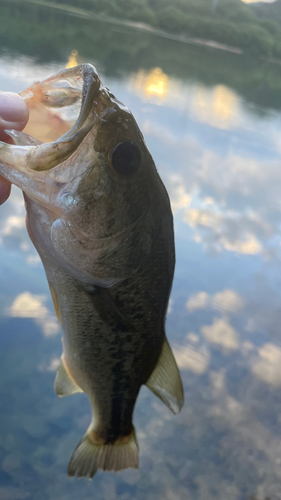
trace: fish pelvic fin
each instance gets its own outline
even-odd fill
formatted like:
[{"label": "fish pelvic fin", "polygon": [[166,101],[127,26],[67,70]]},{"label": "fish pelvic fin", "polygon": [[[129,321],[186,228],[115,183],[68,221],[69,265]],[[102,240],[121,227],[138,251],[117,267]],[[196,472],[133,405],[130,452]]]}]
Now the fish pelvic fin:
[{"label": "fish pelvic fin", "polygon": [[161,353],[156,366],[146,383],[147,387],[168,406],[169,409],[175,414],[179,413],[184,403],[184,396],[181,378],[173,353],[166,337],[165,338]]},{"label": "fish pelvic fin", "polygon": [[82,390],[76,383],[69,372],[62,356],[59,368],[58,368],[54,384],[54,388],[55,392],[58,396],[63,397],[79,392],[83,392]]},{"label": "fish pelvic fin", "polygon": [[68,476],[86,477],[93,478],[98,469],[116,472],[128,468],[138,468],[139,463],[138,458],[138,446],[134,428],[129,436],[121,437],[117,439],[114,443],[106,444],[101,444],[96,438],[96,441],[91,425],[87,432],[82,439],[75,450],[70,460],[68,467]]}]

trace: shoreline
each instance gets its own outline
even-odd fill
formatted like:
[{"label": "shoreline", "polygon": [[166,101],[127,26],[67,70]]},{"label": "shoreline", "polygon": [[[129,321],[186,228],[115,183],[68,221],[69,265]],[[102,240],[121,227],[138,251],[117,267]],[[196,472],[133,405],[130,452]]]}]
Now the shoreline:
[{"label": "shoreline", "polygon": [[[29,3],[40,6],[55,9],[81,18],[94,20],[119,26],[131,28],[160,37],[192,45],[201,46],[218,50],[222,50],[239,55],[243,55],[244,51],[238,47],[234,47],[218,42],[211,40],[203,39],[195,37],[188,37],[184,35],[178,35],[166,32],[155,28],[147,24],[140,22],[123,20],[116,18],[106,17],[84,9],[64,4],[49,2],[45,0],[12,0],[15,3]],[[5,0],[7,3],[11,3],[11,0]]]}]

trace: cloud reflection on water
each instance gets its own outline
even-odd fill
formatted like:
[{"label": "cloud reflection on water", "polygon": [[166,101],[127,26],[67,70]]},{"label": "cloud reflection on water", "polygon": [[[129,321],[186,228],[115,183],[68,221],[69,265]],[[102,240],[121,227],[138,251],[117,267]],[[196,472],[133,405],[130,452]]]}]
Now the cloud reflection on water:
[{"label": "cloud reflection on water", "polygon": [[267,343],[262,346],[258,351],[259,356],[255,361],[252,366],[252,370],[255,375],[261,380],[276,388],[281,386],[281,348],[271,343]]},{"label": "cloud reflection on water", "polygon": [[[269,496],[275,500],[280,499],[280,427],[278,423],[281,379],[280,321],[280,255],[281,189],[279,115],[272,113],[262,119],[251,113],[236,93],[220,84],[208,88],[199,82],[185,82],[169,78],[157,94],[157,81],[152,86],[151,98],[144,103],[144,93],[139,89],[135,92],[130,86],[135,74],[118,81],[105,80],[109,88],[127,104],[129,99],[169,191],[175,218],[178,251],[176,277],[169,309],[167,332],[183,375],[186,403],[181,414],[176,418],[144,388],[135,413],[137,433],[141,451],[141,473],[128,471],[116,476],[98,474],[94,481],[97,500],[105,498],[145,498],[175,500],[237,500],[254,492],[259,500]],[[33,398],[31,408],[26,391],[22,396],[20,386],[22,373],[3,367],[5,377],[18,377],[8,395],[4,386],[5,407],[20,408],[23,422],[9,416],[2,418],[14,444],[4,447],[2,466],[12,481],[22,478],[31,491],[36,479],[41,482],[43,499],[64,498],[93,497],[93,484],[68,483],[65,476],[67,458],[86,424],[88,409],[80,396],[57,402],[52,389],[54,372],[58,365],[61,347],[59,338],[51,337],[47,341],[43,337],[39,359],[28,359],[29,352],[23,352],[35,372],[24,379]],[[43,273],[41,267],[31,268],[38,258],[29,241],[23,224],[24,208],[18,190],[13,190],[12,198],[1,209],[1,254],[4,260],[26,262],[34,280],[30,289],[16,283],[11,284],[9,310],[11,324],[17,318],[29,319],[47,336],[59,332],[57,320],[46,303],[47,292],[42,292]],[[23,58],[18,66],[12,59],[5,58],[0,73],[13,84],[16,75],[20,89],[34,79],[43,78],[62,68],[58,63],[45,68]],[[17,452],[16,442],[24,442],[30,452],[21,454],[22,469],[12,469],[10,456]],[[18,353],[7,352],[9,362]],[[13,494],[29,495],[20,489]],[[3,493],[12,495],[11,487]],[[50,393],[41,390],[48,386]]]},{"label": "cloud reflection on water", "polygon": [[9,251],[23,255],[26,263],[30,266],[34,267],[40,263],[40,259],[29,238],[26,230],[25,219],[25,212],[24,203],[21,191],[17,188],[13,186],[11,195],[7,202],[1,207],[0,232],[0,251],[9,253]]},{"label": "cloud reflection on water", "polygon": [[132,76],[130,82],[130,87],[140,96],[142,100],[152,102],[156,104],[174,108],[182,109],[192,115],[199,121],[221,129],[231,129],[240,125],[242,107],[238,95],[229,88],[223,85],[217,85],[212,88],[208,88],[199,84],[187,85],[174,78],[168,77],[161,68],[157,67],[147,71],[140,69],[137,74]]},{"label": "cloud reflection on water", "polygon": [[32,318],[38,323],[42,330],[45,336],[48,337],[55,335],[59,332],[59,326],[58,322],[56,318],[48,309],[44,304],[48,298],[43,295],[33,295],[28,292],[24,292],[17,296],[12,305],[9,312],[12,317],[28,318]]},{"label": "cloud reflection on water", "polygon": [[139,70],[136,76],[132,80],[132,86],[137,93],[144,99],[153,100],[158,104],[160,104],[168,98],[169,98],[169,77],[163,72],[161,68],[157,67],[147,72],[143,70]]},{"label": "cloud reflection on water", "polygon": [[208,366],[210,357],[209,353],[205,347],[201,347],[198,349],[192,346],[185,346],[177,347],[176,345],[173,349],[178,366],[182,370],[190,370],[199,375],[203,374],[206,370]]},{"label": "cloud reflection on water", "polygon": [[226,289],[224,291],[218,292],[212,296],[207,293],[203,291],[191,296],[186,304],[186,309],[191,312],[197,309],[203,309],[201,308],[211,307],[218,310],[222,312],[232,313],[236,313],[243,307],[244,303],[244,299],[238,295],[234,290]]},{"label": "cloud reflection on water", "polygon": [[[159,117],[163,115],[154,108],[154,116],[143,120],[143,129],[148,139],[157,151],[162,149],[160,164],[165,173],[165,179],[171,195],[171,202],[174,213],[193,229],[193,238],[209,252],[214,253],[225,251],[251,255],[263,254],[266,258],[270,258],[272,243],[276,247],[276,235],[280,237],[279,222],[281,218],[281,207],[280,202],[281,180],[279,143],[273,130],[273,124],[278,125],[279,119],[273,113],[271,119],[267,117],[256,126],[256,118],[245,110],[241,111],[239,127],[224,131],[223,136],[212,143],[213,128],[198,116],[195,121],[188,109],[184,108],[178,115],[178,122],[185,116],[185,127],[179,129],[178,136],[173,132],[174,126],[169,125],[169,121]],[[189,99],[194,99],[196,94],[191,86]]]},{"label": "cloud reflection on water", "polygon": [[213,321],[212,325],[205,325],[200,328],[202,332],[207,341],[220,347],[226,352],[228,353],[229,350],[237,350],[239,345],[239,339],[238,334],[235,330],[230,324],[227,318],[220,318]]},{"label": "cloud reflection on water", "polygon": [[195,90],[195,94],[193,98],[192,112],[199,121],[221,129],[231,129],[238,126],[240,121],[240,108],[241,110],[240,102],[237,95],[230,89],[222,85],[217,85],[212,89],[208,89],[204,86],[200,86]]}]

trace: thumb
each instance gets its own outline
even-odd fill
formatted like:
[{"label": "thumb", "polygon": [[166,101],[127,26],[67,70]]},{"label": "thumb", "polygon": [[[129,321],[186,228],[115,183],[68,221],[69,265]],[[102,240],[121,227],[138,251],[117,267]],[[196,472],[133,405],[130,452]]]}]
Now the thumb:
[{"label": "thumb", "polygon": [[20,131],[24,128],[27,123],[29,116],[29,111],[24,99],[17,94],[12,92],[0,92],[0,141],[8,142],[9,138],[4,131],[6,129],[15,129]]},{"label": "thumb", "polygon": [[[5,134],[4,129],[15,129],[21,131],[25,126],[28,120],[29,116],[29,111],[27,106],[25,102],[18,94],[10,92],[0,92],[0,140],[6,142],[10,142],[10,137]],[[5,179],[0,176],[0,205],[5,202],[9,195],[11,190],[11,186],[9,182]]]}]

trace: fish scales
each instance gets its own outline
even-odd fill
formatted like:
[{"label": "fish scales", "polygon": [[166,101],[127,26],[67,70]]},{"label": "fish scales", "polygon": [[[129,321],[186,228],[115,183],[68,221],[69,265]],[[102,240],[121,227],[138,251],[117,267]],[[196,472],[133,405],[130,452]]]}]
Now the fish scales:
[{"label": "fish scales", "polygon": [[40,143],[38,139],[24,133],[12,131],[14,145],[0,144],[0,173],[23,190],[26,203],[28,233],[42,260],[52,295],[55,309],[63,330],[63,354],[55,381],[55,391],[60,397],[84,391],[90,400],[93,416],[90,426],[71,457],[68,469],[69,475],[93,477],[98,469],[118,471],[128,467],[138,467],[138,447],[132,421],[135,403],[141,386],[145,384],[176,414],[182,408],[183,392],[180,375],[165,335],[165,319],[173,278],[175,257],[174,248],[173,221],[169,199],[141,133],[130,111],[103,86],[94,68],[85,64],[61,72],[21,93],[31,110],[36,108],[36,102],[54,109],[62,121],[64,108],[76,110],[80,101],[80,112],[73,126],[53,143]]}]

